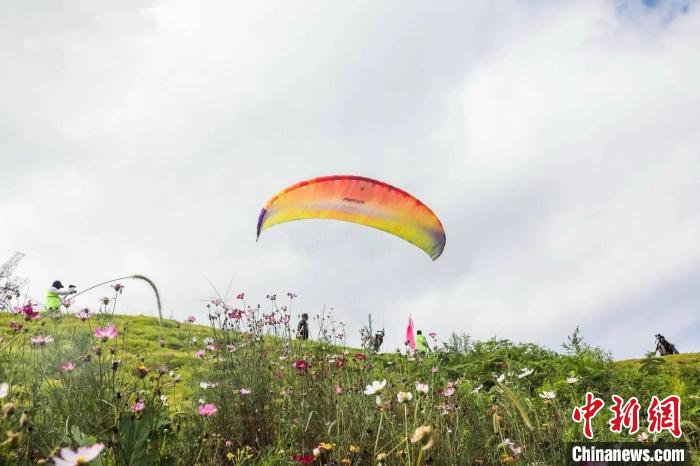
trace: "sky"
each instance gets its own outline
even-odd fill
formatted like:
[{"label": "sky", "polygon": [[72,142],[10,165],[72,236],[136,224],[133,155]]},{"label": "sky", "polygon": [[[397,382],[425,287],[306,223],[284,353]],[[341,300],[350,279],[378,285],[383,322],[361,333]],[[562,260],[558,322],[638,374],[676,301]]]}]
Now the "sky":
[{"label": "sky", "polygon": [[[30,279],[29,296],[42,302],[46,288],[55,278],[85,288],[105,280],[138,273],[150,277],[161,291],[165,316],[206,320],[205,301],[214,291],[245,292],[249,303],[267,305],[266,294],[297,293],[292,311],[315,314],[332,307],[335,318],[346,322],[351,345],[359,342],[359,329],[372,313],[375,326],[386,328],[385,351],[403,346],[406,319],[412,314],[416,327],[445,339],[453,332],[537,343],[556,350],[578,324],[587,342],[611,350],[616,358],[640,357],[654,347],[654,333],[661,332],[682,351],[700,351],[700,151],[700,7],[688,1],[456,1],[256,2],[124,1],[118,2],[9,0],[0,6],[0,262],[18,250],[27,254],[15,273]],[[382,232],[349,223],[326,221],[294,222],[272,228],[255,242],[256,221],[263,204],[277,191],[300,180],[331,174],[354,174],[380,179],[413,193],[440,216],[448,239],[443,255],[435,262],[414,246]],[[143,283],[128,280],[119,311],[155,315],[154,299]],[[76,307],[96,307],[106,288],[80,295]]]}]

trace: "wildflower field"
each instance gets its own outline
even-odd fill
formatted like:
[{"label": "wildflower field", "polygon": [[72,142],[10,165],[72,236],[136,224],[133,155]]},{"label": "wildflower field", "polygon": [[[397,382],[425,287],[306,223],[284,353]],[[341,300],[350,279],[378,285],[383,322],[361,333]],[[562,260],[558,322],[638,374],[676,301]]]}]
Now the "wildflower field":
[{"label": "wildflower field", "polygon": [[[642,400],[676,394],[682,398],[682,439],[696,452],[700,444],[700,355],[692,354],[616,362],[605,351],[588,346],[578,332],[562,337],[563,346],[558,353],[533,344],[517,344],[504,340],[472,341],[468,336],[430,336],[436,350],[423,357],[396,353],[373,354],[369,349],[347,347],[344,327],[329,314],[318,314],[312,321],[313,341],[293,339],[292,322],[297,316],[292,309],[294,295],[290,293],[284,306],[271,294],[263,305],[248,306],[242,293],[229,303],[217,299],[183,322],[115,314],[116,306],[108,298],[94,311],[72,309],[49,315],[21,304],[0,313],[0,398],[1,412],[0,464],[189,465],[255,464],[266,465],[479,465],[502,464],[558,465],[566,463],[566,441],[583,439],[580,425],[571,421],[572,408],[582,404],[586,391],[609,401],[613,394]],[[639,433],[612,433],[606,425],[612,413],[606,408],[593,421],[596,440],[648,442],[673,439],[668,433],[646,434],[644,416]]]}]

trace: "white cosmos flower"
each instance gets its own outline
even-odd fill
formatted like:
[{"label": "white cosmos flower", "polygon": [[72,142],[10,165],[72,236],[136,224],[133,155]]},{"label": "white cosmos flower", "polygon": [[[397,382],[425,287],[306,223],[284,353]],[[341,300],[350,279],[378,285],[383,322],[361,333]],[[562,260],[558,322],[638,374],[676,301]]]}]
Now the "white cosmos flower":
[{"label": "white cosmos flower", "polygon": [[574,384],[578,382],[578,378],[574,377],[569,377],[565,380],[570,384]]},{"label": "white cosmos flower", "polygon": [[427,394],[429,390],[429,388],[428,384],[420,383],[421,382],[416,382],[415,385],[417,391],[424,394]]},{"label": "white cosmos flower", "polygon": [[496,378],[498,379],[496,379],[498,383],[503,383],[503,382],[505,379],[505,374],[501,374],[501,375]]},{"label": "white cosmos flower", "polygon": [[413,396],[411,392],[399,392],[397,395],[397,399],[399,403],[405,403],[412,400]]},{"label": "white cosmos flower", "polygon": [[81,446],[75,451],[73,451],[67,447],[60,450],[60,457],[53,457],[54,464],[57,466],[70,466],[87,464],[97,457],[103,449],[105,445],[98,443],[91,446]]},{"label": "white cosmos flower", "polygon": [[380,382],[375,380],[371,385],[367,385],[364,391],[365,395],[375,395],[379,393],[385,388],[386,384],[386,379]]},{"label": "white cosmos flower", "polygon": [[9,384],[7,383],[1,383],[0,386],[0,399],[4,398],[8,395],[9,391]]},{"label": "white cosmos flower", "polygon": [[475,387],[472,391],[472,393],[477,393],[483,388],[483,384],[478,385],[480,386]]},{"label": "white cosmos flower", "polygon": [[532,374],[534,371],[533,369],[525,368],[523,368],[521,373],[519,375],[518,373],[518,378],[523,378],[528,376]]},{"label": "white cosmos flower", "polygon": [[39,335],[35,337],[31,337],[30,340],[31,345],[36,346],[44,346],[54,341],[53,337],[49,335],[50,336],[48,336]]},{"label": "white cosmos flower", "polygon": [[556,398],[556,393],[553,391],[544,391],[538,395],[540,396],[540,397],[546,400],[548,400]]}]

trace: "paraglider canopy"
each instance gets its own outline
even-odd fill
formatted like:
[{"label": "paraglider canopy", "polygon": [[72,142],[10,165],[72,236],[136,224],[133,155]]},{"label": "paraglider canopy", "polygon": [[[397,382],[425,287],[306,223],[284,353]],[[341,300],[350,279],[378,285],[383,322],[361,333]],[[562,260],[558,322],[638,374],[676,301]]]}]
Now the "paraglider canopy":
[{"label": "paraglider canopy", "polygon": [[332,219],[355,223],[379,229],[410,242],[424,251],[435,261],[442,253],[446,240],[444,229],[439,219],[432,210],[411,194],[384,182],[360,176],[344,175],[335,175],[316,178],[297,183],[281,191],[267,202],[260,213],[257,226],[257,238],[269,227],[289,221],[307,219]]}]

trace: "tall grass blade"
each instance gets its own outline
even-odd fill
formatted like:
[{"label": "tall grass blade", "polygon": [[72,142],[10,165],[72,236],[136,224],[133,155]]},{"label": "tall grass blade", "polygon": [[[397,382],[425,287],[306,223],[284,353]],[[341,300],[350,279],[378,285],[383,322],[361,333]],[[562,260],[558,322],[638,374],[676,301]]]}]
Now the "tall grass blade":
[{"label": "tall grass blade", "polygon": [[515,393],[509,388],[500,382],[496,381],[498,387],[502,390],[518,412],[526,426],[531,430],[535,430],[524,407],[519,399]]}]

